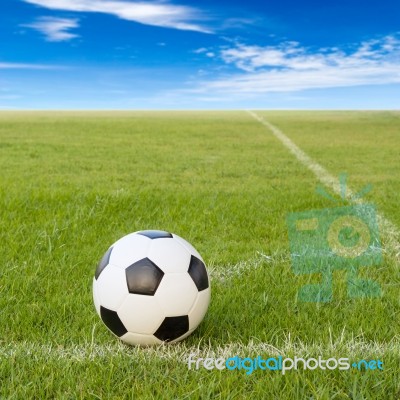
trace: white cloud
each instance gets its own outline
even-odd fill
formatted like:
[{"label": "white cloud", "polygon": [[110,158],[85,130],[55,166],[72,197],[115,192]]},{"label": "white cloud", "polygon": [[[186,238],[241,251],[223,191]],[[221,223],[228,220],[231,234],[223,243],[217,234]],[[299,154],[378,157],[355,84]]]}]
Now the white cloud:
[{"label": "white cloud", "polygon": [[24,0],[25,2],[50,9],[80,12],[93,12],[110,14],[122,19],[136,22],[148,25],[207,33],[211,33],[210,29],[195,22],[203,19],[199,10],[191,7],[170,4],[164,1],[160,2],[111,0]]},{"label": "white cloud", "polygon": [[201,48],[200,48],[193,50],[193,53],[198,54],[206,53],[208,50],[207,48],[203,47]]},{"label": "white cloud", "polygon": [[219,55],[226,65],[234,65],[238,71],[222,78],[201,83],[195,91],[201,93],[205,92],[228,93],[251,93],[258,94],[272,92],[284,92],[318,88],[345,87],[351,86],[400,83],[400,41],[397,35],[391,35],[386,37],[363,42],[354,47],[351,51],[346,51],[335,48],[327,48],[311,51],[296,42],[285,42],[275,46],[251,46],[238,44],[230,48],[221,49]]},{"label": "white cloud", "polygon": [[41,17],[36,21],[30,24],[23,25],[21,26],[32,28],[40,32],[46,36],[46,40],[54,42],[67,41],[75,38],[79,36],[79,35],[69,32],[69,30],[79,27],[78,20],[76,19],[59,18],[53,17]]},{"label": "white cloud", "polygon": [[203,48],[199,48],[192,51],[192,53],[197,54],[203,54],[207,57],[212,58],[214,58],[216,55],[214,51],[207,49],[209,48],[201,47]]},{"label": "white cloud", "polygon": [[56,69],[63,68],[65,67],[59,66],[48,65],[38,64],[20,63],[4,62],[0,62],[0,69],[24,69],[37,70],[41,70]]}]

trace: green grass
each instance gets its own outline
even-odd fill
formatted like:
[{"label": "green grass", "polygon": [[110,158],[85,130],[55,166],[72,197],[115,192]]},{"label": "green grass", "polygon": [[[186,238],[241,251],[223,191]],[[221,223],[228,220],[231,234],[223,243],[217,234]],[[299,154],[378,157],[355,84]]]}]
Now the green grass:
[{"label": "green grass", "polygon": [[[310,277],[294,275],[291,268],[286,218],[288,212],[332,207],[331,201],[314,193],[318,180],[264,127],[244,112],[173,112],[23,113],[1,112],[0,117],[0,235],[2,254],[0,274],[0,398],[203,399],[209,398],[356,399],[394,399],[400,397],[399,368],[399,255],[387,250],[382,266],[363,270],[362,275],[379,282],[384,295],[377,299],[350,299],[346,296],[345,273],[335,272],[334,300],[327,304],[308,304],[297,301],[297,291]],[[212,271],[212,301],[207,316],[196,332],[181,344],[146,349],[123,346],[109,333],[96,314],[92,303],[91,282],[96,264],[109,245],[126,233],[149,228],[169,230],[189,240],[200,252]],[[348,172],[351,189],[358,190],[371,181],[375,189],[367,196],[387,218],[399,226],[398,194],[400,190],[399,149],[399,114],[394,112],[259,112],[281,129],[301,148],[333,174]],[[321,371],[263,372],[188,370],[186,359],[191,352],[242,356],[273,355],[319,357],[348,357],[352,360],[380,358],[384,363],[384,371]],[[383,231],[384,248],[387,240]]]}]

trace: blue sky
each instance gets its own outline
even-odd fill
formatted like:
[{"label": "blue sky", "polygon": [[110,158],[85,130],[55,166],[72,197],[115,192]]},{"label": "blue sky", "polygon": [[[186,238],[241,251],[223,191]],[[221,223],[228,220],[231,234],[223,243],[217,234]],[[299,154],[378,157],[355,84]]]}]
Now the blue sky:
[{"label": "blue sky", "polygon": [[400,103],[400,3],[392,0],[368,1],[279,1],[233,0],[228,2],[207,0],[197,3],[185,0],[143,1],[117,0],[2,0],[0,19],[0,109],[231,109],[254,108],[277,109],[399,109]]}]

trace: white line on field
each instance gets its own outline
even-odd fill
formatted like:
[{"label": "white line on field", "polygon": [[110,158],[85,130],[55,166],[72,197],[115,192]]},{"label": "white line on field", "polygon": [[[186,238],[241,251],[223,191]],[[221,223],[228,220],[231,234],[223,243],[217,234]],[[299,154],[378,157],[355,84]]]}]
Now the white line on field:
[{"label": "white line on field", "polygon": [[[278,128],[262,117],[258,115],[253,111],[247,110],[247,113],[271,131],[276,138],[305,166],[314,173],[314,174],[320,182],[333,190],[336,194],[341,195],[341,187],[338,179],[329,173],[325,168],[315,161],[309,156],[288,137]],[[395,224],[378,212],[378,221],[382,232],[385,237],[389,249],[394,251],[394,255],[396,258],[400,257],[400,232]],[[363,203],[362,199],[353,199],[352,202],[357,204],[361,204]],[[354,192],[347,188],[347,193],[350,198],[354,196]]]},{"label": "white line on field", "polygon": [[345,341],[342,336],[329,343],[311,345],[301,342],[294,342],[289,335],[281,347],[277,348],[270,344],[252,339],[247,344],[236,342],[221,345],[209,343],[201,343],[197,346],[188,346],[183,342],[175,344],[143,348],[125,345],[118,341],[102,345],[91,343],[85,343],[78,345],[70,345],[44,344],[22,341],[0,345],[0,360],[11,358],[28,358],[41,362],[45,359],[54,361],[63,360],[69,360],[75,362],[85,362],[101,358],[118,356],[132,358],[140,362],[151,362],[154,356],[161,360],[172,360],[186,362],[189,355],[194,354],[200,357],[223,357],[227,358],[238,355],[242,357],[257,355],[283,356],[293,354],[299,356],[306,356],[331,355],[340,353],[344,356],[352,357],[361,356],[363,357],[392,354],[400,357],[400,347],[398,341],[394,340],[385,343],[360,341],[353,339]]}]

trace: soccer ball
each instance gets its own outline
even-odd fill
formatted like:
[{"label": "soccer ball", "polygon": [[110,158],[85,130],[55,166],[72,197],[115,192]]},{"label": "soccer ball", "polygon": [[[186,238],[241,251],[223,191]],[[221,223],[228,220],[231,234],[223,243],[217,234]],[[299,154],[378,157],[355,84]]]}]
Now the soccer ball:
[{"label": "soccer ball", "polygon": [[199,254],[191,244],[177,235],[162,231],[148,230],[128,234],[112,245],[105,254],[97,267],[93,281],[93,297],[97,312],[109,330],[127,344],[149,345],[180,341],[190,335],[197,327],[205,316],[210,300],[210,290],[208,274],[204,262]]}]

